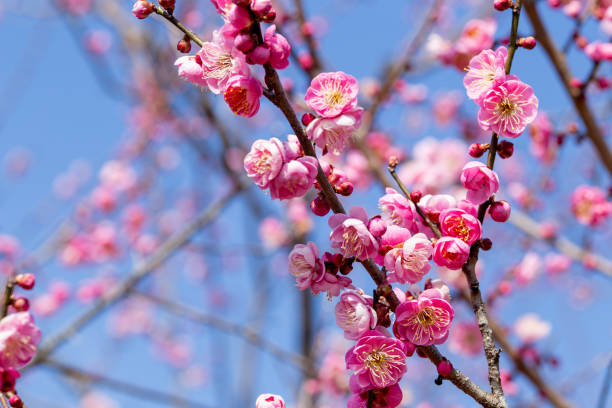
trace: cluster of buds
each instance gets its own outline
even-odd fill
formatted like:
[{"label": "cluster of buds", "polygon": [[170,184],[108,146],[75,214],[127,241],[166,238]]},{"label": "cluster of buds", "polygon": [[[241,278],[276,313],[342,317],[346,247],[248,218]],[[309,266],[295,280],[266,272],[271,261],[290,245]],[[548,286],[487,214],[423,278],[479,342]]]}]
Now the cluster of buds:
[{"label": "cluster of buds", "polygon": [[[14,284],[20,287],[25,290],[30,290],[34,288],[35,282],[35,276],[30,273],[16,275],[14,279]],[[15,296],[11,296],[9,305],[17,312],[24,312],[29,310],[29,302],[27,298],[22,296]]]}]

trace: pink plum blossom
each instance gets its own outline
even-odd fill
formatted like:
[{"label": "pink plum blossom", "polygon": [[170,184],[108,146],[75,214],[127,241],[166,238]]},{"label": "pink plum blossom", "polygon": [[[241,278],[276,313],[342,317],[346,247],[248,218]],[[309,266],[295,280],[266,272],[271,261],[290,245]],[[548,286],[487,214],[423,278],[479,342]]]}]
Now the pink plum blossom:
[{"label": "pink plum blossom", "polygon": [[534,120],[537,114],[538,106],[538,100],[530,86],[522,82],[517,78],[513,76],[508,76],[505,81],[494,83],[491,89],[483,93],[479,102],[480,108],[478,115],[478,120],[479,124],[483,130],[496,132],[500,136],[515,138],[522,134],[526,126]]},{"label": "pink plum blossom", "polygon": [[470,246],[460,239],[452,237],[442,237],[435,244],[433,255],[433,260],[438,266],[442,266],[451,269],[461,269],[468,259],[470,250]]},{"label": "pink plum blossom", "polygon": [[490,50],[484,50],[470,60],[463,83],[466,88],[468,97],[476,101],[493,86],[494,83],[505,79],[505,64],[507,56],[507,51],[505,47],[499,47],[496,51]]},{"label": "pink plum blossom", "polygon": [[546,164],[550,164],[555,160],[558,149],[558,144],[557,139],[553,133],[553,126],[545,112],[540,112],[530,126],[530,137],[531,135],[530,152],[537,158]]},{"label": "pink plum blossom", "polygon": [[549,322],[541,320],[539,316],[532,313],[528,313],[518,318],[515,322],[513,328],[517,336],[525,343],[532,343],[544,338],[550,334],[552,326]]},{"label": "pink plum blossom", "polygon": [[331,247],[338,249],[345,258],[354,257],[360,260],[376,257],[379,247],[378,243],[367,228],[368,220],[367,214],[362,207],[352,207],[348,215],[344,214],[335,214],[330,217],[328,223],[332,230],[330,235]]},{"label": "pink plum blossom", "polygon": [[398,383],[401,378],[406,371],[406,356],[404,351],[404,347],[401,341],[393,338],[387,337],[378,331],[372,330],[363,334],[355,346],[348,350],[345,357],[346,365],[347,369],[354,371],[354,379],[359,389],[364,390],[375,388],[384,388]]},{"label": "pink plum blossom", "polygon": [[330,153],[334,155],[339,155],[345,148],[353,132],[360,126],[363,108],[356,108],[355,110],[347,112],[331,118],[324,118],[326,117],[317,118],[308,124],[306,132],[310,140],[311,140],[326,153]]},{"label": "pink plum blossom", "polygon": [[393,327],[394,332],[398,338],[409,341],[416,345],[424,346],[444,343],[448,337],[450,326],[454,316],[454,310],[448,301],[444,299],[442,293],[436,289],[428,289],[421,293],[417,300],[409,300],[399,305],[396,310],[396,320]]},{"label": "pink plum blossom", "polygon": [[4,369],[14,368],[18,369],[24,366],[31,361],[35,354],[39,343],[42,337],[41,332],[34,324],[33,317],[27,312],[19,312],[7,316],[0,320],[0,366]]},{"label": "pink plum blossom", "polygon": [[398,193],[394,188],[386,188],[386,194],[379,198],[378,203],[380,209],[390,217],[390,222],[394,224],[408,229],[412,232],[416,232],[416,218],[417,216],[414,204],[402,194]]},{"label": "pink plum blossom", "polygon": [[276,69],[286,69],[289,65],[289,58],[291,51],[291,46],[285,37],[280,34],[276,33],[276,25],[271,25],[265,30],[264,41],[270,51],[269,63]]},{"label": "pink plum blossom", "polygon": [[440,213],[439,220],[441,231],[443,235],[459,238],[469,245],[471,245],[482,237],[482,227],[480,221],[474,216],[459,209],[446,209]]},{"label": "pink plum blossom", "polygon": [[270,215],[262,220],[259,227],[259,237],[265,248],[270,250],[274,250],[288,243],[290,239],[287,229],[281,220]]},{"label": "pink plum blossom", "polygon": [[233,48],[233,41],[226,39],[220,32],[216,31],[213,34],[213,42],[204,42],[201,49],[197,54],[201,64],[202,72],[202,76],[211,91],[216,94],[224,93],[230,78],[237,75],[247,76],[249,71],[243,54],[237,50]]},{"label": "pink plum blossom", "polygon": [[340,71],[331,73],[322,73],[318,75],[312,80],[305,96],[305,103],[322,117],[331,118],[346,112],[353,111],[357,106],[357,96],[359,89],[357,81],[354,77]]},{"label": "pink plum blossom", "polygon": [[364,295],[361,290],[348,290],[341,294],[338,302],[335,307],[335,316],[337,325],[344,331],[344,336],[346,339],[357,340],[367,331],[376,328],[377,316],[372,306],[373,301],[372,297]]},{"label": "pink plum blossom", "polygon": [[394,248],[385,255],[385,266],[389,272],[388,276],[389,282],[394,282],[415,284],[421,280],[429,271],[431,267],[429,261],[432,257],[433,249],[431,241],[423,233],[418,233],[404,242],[403,246]]},{"label": "pink plum blossom", "polygon": [[[374,390],[374,399],[371,405],[371,408],[394,408],[400,405],[403,397],[401,389],[397,383],[393,385],[385,388]],[[363,391],[361,392],[355,393],[348,399],[347,408],[368,408],[368,391]]]},{"label": "pink plum blossom", "polygon": [[317,246],[312,242],[308,242],[306,245],[302,244],[295,245],[289,256],[289,270],[292,275],[296,277],[296,283],[300,290],[306,289],[312,286],[313,282],[316,282],[322,279],[322,276],[325,272],[325,268],[322,261],[319,258],[319,252]]},{"label": "pink plum blossom", "polygon": [[209,84],[207,82],[203,77],[203,71],[201,66],[196,60],[196,56],[182,56],[176,60],[174,65],[178,67],[178,76],[185,79],[190,82],[196,85],[201,87],[205,87]]},{"label": "pink plum blossom", "polygon": [[275,137],[269,140],[257,140],[252,144],[250,152],[246,156],[244,160],[244,167],[247,172],[248,177],[252,178],[255,183],[262,189],[266,189],[272,180],[277,177],[281,170],[284,161],[283,154],[284,148],[281,141]]},{"label": "pink plum blossom", "polygon": [[285,403],[282,397],[278,395],[272,394],[261,394],[257,399],[255,404],[257,408],[285,408]]},{"label": "pink plum blossom", "polygon": [[393,224],[389,224],[384,233],[379,239],[379,245],[380,249],[378,255],[373,259],[376,263],[382,266],[384,265],[385,261],[384,257],[387,252],[392,250],[395,248],[401,248],[406,240],[408,240],[412,235],[408,229]]},{"label": "pink plum blossom", "polygon": [[303,196],[313,186],[317,173],[318,163],[316,158],[309,156],[304,156],[288,162],[284,164],[278,176],[272,180],[269,187],[271,198],[276,199],[285,200]]},{"label": "pink plum blossom", "polygon": [[542,262],[540,256],[534,252],[530,252],[532,251],[526,253],[522,260],[518,265],[514,267],[514,275],[516,280],[519,285],[524,286],[533,282],[540,274],[542,267]]},{"label": "pink plum blossom", "polygon": [[455,324],[450,334],[449,343],[449,348],[452,352],[466,356],[475,356],[482,352],[483,348],[482,343],[482,336],[477,324],[470,322],[460,322]]},{"label": "pink plum blossom", "polygon": [[251,76],[235,75],[228,80],[227,85],[224,91],[224,99],[230,108],[236,115],[248,117],[252,117],[259,111],[260,103],[260,99],[263,93],[262,87],[259,81],[255,78]]},{"label": "pink plum blossom", "polygon": [[497,192],[499,188],[499,179],[496,173],[481,162],[475,161],[471,161],[464,166],[461,175],[461,183],[467,190],[467,200],[476,205],[478,205],[489,199],[489,197]]},{"label": "pink plum blossom", "polygon": [[608,201],[604,192],[600,188],[593,186],[581,185],[575,189],[571,196],[571,209],[578,222],[585,225],[594,226],[601,225],[604,221],[608,219],[612,210],[612,204]]},{"label": "pink plum blossom", "polygon": [[606,42],[595,41],[588,44],[584,49],[585,54],[595,62],[612,60],[612,43]]}]

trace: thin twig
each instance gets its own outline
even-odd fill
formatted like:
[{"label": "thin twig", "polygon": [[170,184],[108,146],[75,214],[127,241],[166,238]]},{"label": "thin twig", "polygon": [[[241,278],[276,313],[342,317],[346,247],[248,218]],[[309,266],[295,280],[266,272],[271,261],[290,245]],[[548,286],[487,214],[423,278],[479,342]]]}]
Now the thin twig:
[{"label": "thin twig", "polygon": [[609,394],[610,384],[612,380],[612,358],[607,366],[606,372],[603,385],[599,395],[597,408],[605,408],[607,399]]}]

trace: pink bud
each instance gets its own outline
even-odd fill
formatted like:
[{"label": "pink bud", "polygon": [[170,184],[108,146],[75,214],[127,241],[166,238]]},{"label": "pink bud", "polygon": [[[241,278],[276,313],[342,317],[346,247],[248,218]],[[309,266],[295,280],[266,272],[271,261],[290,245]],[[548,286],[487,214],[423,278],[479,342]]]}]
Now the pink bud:
[{"label": "pink bud", "polygon": [[437,370],[439,375],[443,377],[447,377],[452,373],[453,369],[453,367],[451,363],[447,359],[443,359],[437,366]]},{"label": "pink bud", "polygon": [[23,403],[21,399],[18,395],[12,395],[9,399],[9,403],[11,407],[16,408],[21,408],[23,407]]},{"label": "pink bud", "polygon": [[469,146],[469,150],[468,152],[471,157],[478,158],[480,157],[487,151],[488,147],[487,145],[476,143],[474,143]]},{"label": "pink bud", "polygon": [[542,222],[539,227],[539,231],[540,235],[543,239],[550,239],[554,238],[557,234],[557,226],[554,224],[550,222]]},{"label": "pink bud", "polygon": [[271,11],[273,6],[272,5],[271,0],[252,0],[251,8],[254,13],[260,18],[264,17],[266,15]]},{"label": "pink bud", "polygon": [[419,190],[413,190],[410,194],[410,200],[414,203],[418,203],[421,199],[423,195],[421,191]]},{"label": "pink bud", "polygon": [[498,292],[502,295],[507,295],[511,293],[512,289],[512,284],[510,281],[504,280],[500,282],[498,286]]},{"label": "pink bud", "polygon": [[140,1],[135,2],[132,10],[132,14],[139,19],[143,19],[149,16],[153,11],[153,5],[147,1],[143,0],[138,0]]},{"label": "pink bud", "polygon": [[491,249],[492,247],[492,243],[491,239],[487,238],[484,238],[480,240],[480,246],[482,250],[487,251]]},{"label": "pink bud", "polygon": [[15,283],[25,290],[30,290],[34,287],[35,283],[35,277],[34,275],[30,273],[25,273],[27,274],[20,274],[15,277]]},{"label": "pink bud", "polygon": [[497,152],[500,157],[500,158],[505,159],[509,158],[513,155],[514,149],[514,144],[511,142],[504,140],[498,145],[498,149]]},{"label": "pink bud", "polygon": [[611,84],[610,80],[608,78],[604,77],[599,77],[595,79],[595,82],[597,86],[600,90],[604,90],[610,88]]},{"label": "pink bud", "polygon": [[306,52],[307,51],[303,51],[298,54],[298,61],[300,65],[303,69],[308,70],[312,68],[314,63],[314,60],[310,53]]},{"label": "pink bud", "polygon": [[489,212],[493,220],[497,222],[503,222],[507,221],[510,216],[511,208],[508,202],[501,200],[502,201],[497,201],[493,203],[490,207]]},{"label": "pink bud", "polygon": [[234,42],[234,46],[240,51],[244,53],[248,53],[254,48],[255,44],[255,39],[252,34],[243,32],[236,34]]},{"label": "pink bud", "polygon": [[404,351],[406,356],[409,357],[413,355],[416,349],[416,347],[412,342],[408,341],[405,341],[403,342],[404,346]]},{"label": "pink bud", "polygon": [[270,57],[270,51],[268,47],[264,44],[265,45],[260,45],[254,48],[251,52],[247,54],[247,62],[251,64],[255,64],[262,65],[267,63]]},{"label": "pink bud", "polygon": [[575,88],[581,88],[583,84],[581,80],[575,77],[570,80],[570,82],[571,86]]},{"label": "pink bud", "polygon": [[499,11],[503,11],[513,6],[513,1],[511,0],[494,0],[493,4],[495,9]]},{"label": "pink bud", "polygon": [[562,4],[561,0],[548,0],[548,2],[549,6],[553,8],[557,8],[561,6]]},{"label": "pink bud", "polygon": [[18,297],[14,299],[13,299],[11,304],[14,309],[18,312],[24,312],[29,310],[29,302],[27,298],[23,297]]},{"label": "pink bud", "polygon": [[349,181],[344,181],[346,182],[342,182],[339,186],[335,187],[336,192],[341,195],[344,196],[350,196],[352,193],[354,188],[353,184]]},{"label": "pink bud", "polygon": [[227,17],[231,25],[236,31],[240,31],[248,27],[252,24],[251,15],[250,11],[245,7],[238,6],[234,5],[228,10]]},{"label": "pink bud", "polygon": [[177,50],[182,53],[189,53],[191,49],[191,44],[189,38],[182,38],[177,44]]},{"label": "pink bud", "polygon": [[171,15],[174,10],[176,0],[159,0],[159,2],[160,6],[167,10]]},{"label": "pink bud", "polygon": [[382,216],[376,216],[372,218],[371,218],[368,225],[368,229],[373,236],[376,237],[380,237],[386,232],[387,228],[386,222],[380,217]]},{"label": "pink bud", "polygon": [[310,113],[306,113],[302,116],[301,120],[302,124],[307,127],[315,118],[315,116]]},{"label": "pink bud", "polygon": [[519,38],[517,42],[517,45],[526,49],[531,49],[535,48],[536,44],[536,40],[534,37],[531,36],[527,37]]},{"label": "pink bud", "polygon": [[320,216],[324,216],[330,211],[330,207],[327,201],[324,197],[318,196],[311,201],[310,206],[311,209],[314,214]]},{"label": "pink bud", "polygon": [[252,0],[232,0],[232,3],[237,5],[238,6],[242,6],[247,7],[250,5],[251,1]]}]

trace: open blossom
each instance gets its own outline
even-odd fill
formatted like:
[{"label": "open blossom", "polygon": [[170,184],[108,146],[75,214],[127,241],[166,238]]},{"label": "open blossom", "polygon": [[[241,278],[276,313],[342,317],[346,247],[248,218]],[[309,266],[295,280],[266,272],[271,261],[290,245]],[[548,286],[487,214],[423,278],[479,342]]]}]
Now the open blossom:
[{"label": "open blossom", "polygon": [[[374,399],[370,407],[373,408],[395,408],[401,404],[403,397],[401,389],[397,383],[391,386],[381,389],[374,390]],[[365,391],[355,393],[348,399],[347,408],[368,408],[368,400],[369,394],[367,390]]]},{"label": "open blossom", "polygon": [[605,194],[599,187],[591,186],[581,185],[571,194],[571,209],[576,218],[581,224],[593,226],[598,226],[608,219],[612,210],[612,203],[608,202]]},{"label": "open blossom", "polygon": [[398,193],[394,188],[386,188],[386,194],[379,199],[378,202],[379,208],[390,217],[390,221],[394,224],[408,229],[416,233],[416,209],[413,203],[402,194]]},{"label": "open blossom", "polygon": [[27,312],[19,312],[7,316],[0,320],[0,367],[4,369],[14,368],[18,369],[26,365],[34,356],[37,350],[37,346],[41,339],[41,332],[34,324],[33,317]]},{"label": "open blossom", "polygon": [[255,404],[257,408],[285,408],[285,403],[282,397],[278,395],[272,394],[261,394],[257,399]]},{"label": "open blossom", "polygon": [[333,274],[326,271],[322,276],[320,280],[312,283],[311,289],[314,294],[317,294],[322,292],[326,292],[329,299],[333,297],[338,296],[343,289],[347,288],[352,287],[352,281],[350,278],[337,274]]},{"label": "open blossom", "polygon": [[505,69],[505,64],[507,56],[507,51],[505,47],[499,47],[496,51],[490,50],[484,50],[470,60],[463,83],[466,88],[467,94],[470,99],[477,100],[487,91],[491,88],[494,82],[502,80],[506,78]]},{"label": "open blossom", "polygon": [[407,229],[393,224],[387,226],[385,231],[379,239],[380,249],[374,260],[378,265],[383,266],[385,262],[385,254],[395,248],[401,248],[405,242],[412,236],[411,232]]},{"label": "open blossom", "polygon": [[325,267],[319,257],[319,251],[316,245],[312,242],[308,242],[307,244],[296,244],[289,255],[289,270],[292,275],[296,277],[297,285],[301,290],[311,287],[312,283],[320,280],[325,271]]},{"label": "open blossom", "polygon": [[542,262],[541,258],[537,253],[529,251],[525,255],[519,264],[514,267],[514,276],[516,280],[519,285],[524,286],[533,282],[540,275],[542,268]]},{"label": "open blossom", "polygon": [[461,180],[462,184],[467,190],[467,200],[477,205],[482,203],[489,199],[489,197],[497,192],[499,188],[499,180],[497,174],[483,163],[476,161],[471,161],[464,166],[461,175]]},{"label": "open blossom", "polygon": [[343,214],[335,214],[330,217],[328,223],[332,230],[330,235],[331,247],[338,249],[345,258],[354,257],[360,260],[364,260],[376,256],[378,251],[379,246],[376,240],[369,231],[367,227],[368,219],[366,211],[361,207],[354,207],[349,211],[349,215]]},{"label": "open blossom", "polygon": [[401,247],[392,249],[385,256],[385,266],[389,272],[388,276],[389,282],[394,282],[415,284],[421,280],[429,271],[431,267],[430,261],[433,251],[432,242],[422,233],[418,233],[405,241]]},{"label": "open blossom", "polygon": [[305,96],[305,101],[307,105],[321,116],[328,118],[334,117],[346,112],[354,110],[357,106],[357,97],[359,89],[357,81],[354,77],[340,71],[331,73],[322,73],[318,75],[312,80]]},{"label": "open blossom", "polygon": [[416,345],[425,346],[435,344],[442,344],[448,337],[450,326],[454,316],[454,310],[448,301],[443,298],[443,294],[438,289],[428,289],[421,293],[417,300],[411,300],[404,302],[397,307],[396,312],[396,320],[393,327],[394,332],[398,338],[409,341]]},{"label": "open blossom", "polygon": [[233,41],[226,38],[218,31],[213,32],[213,42],[204,42],[201,49],[197,54],[201,64],[202,72],[202,76],[211,91],[217,95],[224,92],[231,77],[238,75],[247,76],[249,71],[244,55],[233,47]]},{"label": "open blossom", "polygon": [[471,245],[482,237],[482,229],[480,221],[472,215],[460,209],[448,209],[440,212],[439,221],[442,234],[446,236],[456,237]]},{"label": "open blossom", "polygon": [[203,71],[201,66],[196,60],[196,56],[182,56],[176,60],[174,65],[178,67],[178,76],[185,79],[190,82],[194,84],[199,86],[204,87],[208,85],[206,81],[203,77]]},{"label": "open blossom", "polygon": [[358,389],[365,390],[375,388],[384,388],[392,385],[398,383],[401,378],[406,371],[406,357],[403,344],[400,340],[387,337],[377,331],[374,330],[364,333],[355,346],[348,350],[345,357],[347,369],[355,371],[354,380]]},{"label": "open blossom", "polygon": [[227,86],[224,92],[224,99],[232,111],[237,115],[248,117],[252,117],[259,111],[260,103],[260,99],[263,93],[262,87],[259,81],[255,78],[251,76],[235,75],[228,80]]},{"label": "open blossom", "polygon": [[350,290],[343,292],[340,296],[339,301],[335,307],[335,316],[337,325],[344,331],[344,337],[347,339],[358,340],[363,333],[376,327],[377,319],[376,313],[372,307],[373,301],[372,297],[364,295],[360,290]]},{"label": "open blossom", "polygon": [[278,176],[272,180],[269,187],[270,189],[271,198],[285,200],[303,196],[313,186],[317,173],[317,159],[310,156],[303,156],[284,164]]},{"label": "open blossom", "polygon": [[446,267],[450,269],[461,269],[468,259],[470,250],[470,246],[460,239],[452,237],[441,237],[436,243],[434,248],[433,257],[434,262],[439,266]]},{"label": "open blossom", "polygon": [[522,82],[517,78],[513,76],[508,76],[505,81],[494,83],[491,89],[482,95],[479,103],[481,107],[478,114],[478,120],[479,124],[483,130],[496,132],[498,135],[513,138],[520,136],[523,132],[526,126],[534,120],[537,114],[538,106],[538,100],[530,86]]},{"label": "open blossom", "polygon": [[532,343],[543,338],[547,337],[550,333],[552,326],[549,322],[541,320],[539,316],[532,313],[528,313],[518,318],[514,324],[513,328],[518,337],[524,342],[528,343]]},{"label": "open blossom", "polygon": [[250,151],[246,156],[244,160],[244,167],[247,172],[248,177],[253,178],[253,180],[261,189],[266,189],[272,180],[277,177],[280,172],[283,165],[283,146],[281,141],[275,137],[268,140],[256,140],[251,147]]},{"label": "open blossom", "polygon": [[466,356],[474,356],[480,354],[483,348],[482,343],[482,335],[476,322],[460,322],[455,324],[449,338],[449,347],[452,352]]},{"label": "open blossom", "polygon": [[442,39],[438,39],[430,44],[428,48],[432,49],[436,56],[445,64],[454,65],[457,69],[462,70],[467,66],[471,58],[483,50],[491,48],[494,42],[494,37],[497,26],[496,20],[489,18],[487,19],[474,19],[467,22],[458,40],[453,46]]},{"label": "open blossom", "polygon": [[326,153],[338,155],[344,150],[348,143],[349,139],[355,130],[360,126],[363,108],[356,108],[356,109],[337,116],[332,118],[327,118],[323,117],[314,119],[307,127],[306,132],[310,140],[311,140]]}]

